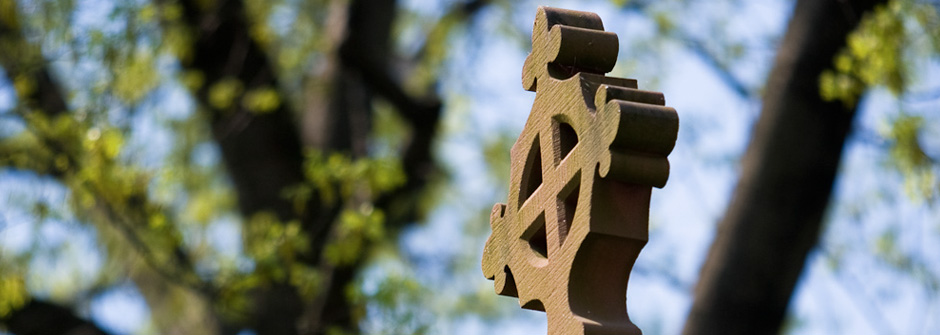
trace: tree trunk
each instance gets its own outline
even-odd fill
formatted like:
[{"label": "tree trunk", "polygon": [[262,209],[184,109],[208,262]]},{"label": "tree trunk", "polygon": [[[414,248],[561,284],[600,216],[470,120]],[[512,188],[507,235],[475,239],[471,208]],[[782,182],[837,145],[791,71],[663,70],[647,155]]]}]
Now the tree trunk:
[{"label": "tree trunk", "polygon": [[834,55],[845,46],[847,36],[857,25],[862,15],[884,0],[845,1],[827,0],[799,0],[768,80],[761,116],[755,127],[750,144],[743,158],[740,179],[708,255],[695,291],[694,302],[683,332],[687,334],[769,334],[778,333],[794,288],[809,252],[817,242],[824,213],[827,207],[844,146],[856,110],[836,101],[823,101],[819,94],[818,79],[821,73],[832,65]]}]

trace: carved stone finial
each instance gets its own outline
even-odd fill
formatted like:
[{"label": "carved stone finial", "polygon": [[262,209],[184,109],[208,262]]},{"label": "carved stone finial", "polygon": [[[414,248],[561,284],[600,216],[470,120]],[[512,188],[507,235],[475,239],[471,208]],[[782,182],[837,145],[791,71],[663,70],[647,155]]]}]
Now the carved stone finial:
[{"label": "carved stone finial", "polygon": [[674,109],[665,106],[662,93],[638,90],[635,80],[604,76],[614,67],[619,47],[616,34],[604,31],[600,18],[594,13],[544,7],[539,7],[532,36],[533,49],[525,62],[522,79],[524,88],[537,93],[527,124],[511,151],[511,179],[508,204],[496,204],[491,214],[492,233],[486,244],[483,257],[483,271],[486,278],[493,280],[497,294],[518,297],[521,307],[547,312],[549,334],[641,334],[640,330],[628,318],[626,307],[626,286],[633,264],[648,238],[648,218],[651,187],[663,187],[668,177],[669,165],[666,157],[674,147],[678,128],[678,116]]}]

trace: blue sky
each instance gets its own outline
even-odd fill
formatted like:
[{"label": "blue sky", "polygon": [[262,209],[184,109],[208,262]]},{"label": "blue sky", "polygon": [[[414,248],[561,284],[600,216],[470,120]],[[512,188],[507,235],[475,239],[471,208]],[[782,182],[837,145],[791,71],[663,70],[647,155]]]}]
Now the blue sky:
[{"label": "blue sky", "polygon": [[[622,49],[619,64],[612,73],[637,79],[641,88],[663,91],[667,103],[680,113],[680,132],[675,151],[670,155],[671,177],[665,188],[653,191],[650,240],[637,261],[637,268],[665,269],[685,284],[693,284],[736,180],[737,160],[746,146],[751,126],[760,112],[759,101],[744,100],[725,85],[711,67],[694,54],[675,44],[662,45],[659,62],[651,70],[642,64],[624,65],[635,40],[650,37],[654,28],[650,19],[623,13],[602,2],[586,5],[581,2],[546,2],[550,5],[599,12],[607,30],[619,34]],[[871,252],[867,245],[892,217],[900,217],[907,223],[920,224],[921,255],[940,255],[936,247],[938,210],[905,201],[899,186],[902,178],[884,170],[885,143],[869,143],[853,135],[847,147],[843,169],[837,184],[829,228],[824,234],[823,241],[836,240],[854,227],[844,219],[843,207],[851,205],[856,199],[884,189],[898,198],[897,202],[874,209],[866,221],[869,230],[853,255],[846,256],[846,263],[866,262],[835,272],[827,264],[827,258],[818,251],[811,254],[791,305],[796,334],[825,334],[930,333],[940,331],[936,298],[926,298],[917,283],[866,258]],[[520,89],[521,66],[527,50],[521,50],[493,34],[476,44],[478,58],[466,64],[456,60],[445,89],[470,101],[452,122],[463,130],[443,143],[442,156],[455,167],[460,201],[505,202],[505,198],[490,199],[494,193],[505,195],[477,182],[486,177],[482,171],[479,143],[496,130],[515,134],[521,131],[535,94]],[[775,48],[767,39],[781,37],[792,2],[778,1],[741,2],[739,9],[707,2],[683,13],[683,24],[702,25],[708,14],[695,18],[696,8],[715,16],[714,11],[735,10],[728,34],[733,38],[765,46],[732,67],[732,72],[747,84],[759,87],[772,62]],[[675,334],[680,330],[691,302],[689,292],[656,275],[633,275],[628,293],[628,309],[634,322],[649,333]],[[894,114],[898,104],[886,92],[877,90],[864,99],[856,126],[864,132],[883,129],[887,119]],[[420,242],[420,250],[441,250],[449,240],[427,245],[447,230],[448,220],[431,221]],[[544,327],[544,314],[526,311],[521,314],[522,333],[540,333]],[[531,25],[536,5],[528,2],[515,7],[519,25]],[[501,298],[507,305],[517,304],[514,298]],[[936,64],[929,64],[925,71],[936,71]],[[936,101],[920,109],[938,107]],[[935,256],[926,263],[940,264]],[[859,284],[847,277],[863,278]],[[475,327],[465,334],[480,333]],[[870,319],[878,314],[884,321]],[[650,76],[663,78],[654,83]],[[459,41],[454,47],[461,54]],[[506,329],[502,323],[496,329]]]},{"label": "blue sky", "polygon": [[[607,30],[619,34],[622,54],[613,74],[637,79],[641,88],[664,92],[667,103],[680,114],[680,131],[676,148],[670,156],[672,171],[667,187],[653,190],[650,240],[635,266],[651,272],[631,277],[627,306],[633,321],[649,334],[678,334],[690,304],[689,287],[678,287],[659,273],[664,272],[684,285],[692,285],[735,183],[738,158],[743,151],[760,105],[737,96],[703,60],[676,43],[648,44],[656,28],[649,18],[619,11],[607,2],[547,1],[541,4],[598,12]],[[833,271],[826,256],[829,249],[812,253],[790,308],[797,321],[796,334],[940,333],[940,308],[937,297],[925,297],[915,282],[866,257],[870,242],[887,227],[898,226],[902,241],[928,264],[940,266],[939,209],[906,201],[900,188],[901,178],[884,169],[884,146],[857,136],[850,139],[824,239],[826,248],[850,248],[841,271]],[[484,32],[455,39],[440,86],[448,102],[443,126],[445,135],[436,151],[456,181],[426,224],[405,233],[401,239],[409,258],[427,260],[420,263],[421,278],[434,288],[464,290],[490,286],[481,273],[446,284],[449,259],[468,253],[480,254],[483,244],[468,245],[464,232],[467,218],[497,202],[505,202],[505,185],[494,184],[482,155],[483,144],[501,135],[516,136],[521,130],[536,94],[521,89],[521,67],[528,50],[498,31],[500,20],[508,20],[514,25],[530,31],[536,4],[528,1],[514,3],[511,16],[498,16],[495,9],[485,11],[475,26]],[[40,263],[35,271],[91,276],[101,265],[101,256],[94,248],[94,235],[68,219],[38,228],[30,223],[29,211],[15,208],[21,197],[46,197],[51,202],[64,203],[65,191],[53,182],[14,171],[0,173],[0,250],[16,253],[34,242],[56,244],[66,236],[76,241],[73,252],[83,258],[74,264]],[[760,45],[751,56],[732,65],[732,72],[750,85],[760,86],[773,58],[774,46],[766,37],[779,37],[785,27],[791,1],[766,0],[741,3],[739,8],[722,2],[701,2],[679,10],[682,23],[695,34],[708,34],[708,19],[735,10],[726,32],[734,39]],[[132,284],[116,286],[93,299],[83,312],[117,333],[137,333],[148,320],[146,304]],[[516,310],[516,299],[498,298],[515,313],[495,324],[471,317],[436,326],[440,333],[481,334],[497,329],[506,334],[545,333],[544,313]],[[879,90],[864,99],[857,128],[877,132],[899,105],[889,94]],[[122,29],[101,16],[112,3],[105,0],[79,1],[78,25],[106,25],[111,29]],[[240,234],[235,222],[219,222],[213,225],[215,247],[233,255],[240,253]],[[192,103],[179,85],[159,88],[158,94],[172,106],[161,111],[191,110]],[[132,141],[170,144],[169,136],[145,125],[154,120],[142,117],[134,120],[141,130]],[[438,15],[445,7],[432,0],[408,0],[403,6],[428,15]],[[13,105],[12,91],[5,77],[0,84],[0,111]],[[859,203],[871,206],[863,224],[854,221],[847,213]],[[940,153],[940,130],[934,125],[926,147]],[[903,106],[915,113],[925,113],[938,107],[934,102]],[[408,268],[378,268],[370,274],[377,278],[391,271],[414,271]],[[925,66],[926,78],[940,77],[937,64]],[[652,54],[656,62],[630,61],[638,54]],[[893,197],[891,201],[872,201],[879,191]],[[655,53],[637,49],[655,46]],[[51,287],[37,280],[33,287]],[[218,158],[208,147],[205,156]],[[1,127],[17,127],[2,121]]]}]

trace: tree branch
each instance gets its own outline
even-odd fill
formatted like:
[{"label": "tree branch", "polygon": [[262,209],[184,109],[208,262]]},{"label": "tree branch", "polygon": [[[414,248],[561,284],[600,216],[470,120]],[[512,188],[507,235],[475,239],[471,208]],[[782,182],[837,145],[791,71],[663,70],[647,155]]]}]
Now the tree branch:
[{"label": "tree branch", "polygon": [[22,307],[13,311],[7,316],[0,319],[0,323],[6,326],[8,332],[18,335],[57,335],[61,334],[78,335],[110,335],[92,322],[79,317],[73,313],[71,309],[40,300],[33,299]]},{"label": "tree branch", "polygon": [[[741,98],[745,100],[753,100],[755,97],[751,89],[721,61],[719,57],[706,47],[705,43],[697,38],[692,36],[680,28],[670,29],[666,37],[679,41],[688,51],[697,56],[714,71],[720,80],[724,82],[727,86]],[[643,15],[644,13],[653,2],[649,1],[631,1],[622,7],[623,10]]]},{"label": "tree branch", "polygon": [[701,41],[689,36],[680,36],[682,33],[675,33],[677,39],[683,42],[687,49],[697,56],[714,70],[718,77],[722,81],[741,98],[745,100],[754,100],[754,95],[748,87],[726,66],[709,50],[705,46]]},{"label": "tree branch", "polygon": [[[389,60],[393,58],[388,47],[391,24],[389,11],[395,7],[395,0],[359,0],[350,4],[346,26],[347,36],[341,43],[338,52],[342,70],[338,75],[361,77],[361,82],[371,91],[388,100],[411,127],[411,138],[402,155],[403,168],[406,179],[405,184],[375,199],[375,206],[386,213],[386,225],[395,231],[417,219],[420,210],[417,202],[422,190],[438,169],[432,154],[432,146],[442,112],[442,104],[436,92],[431,91],[419,96],[408,94],[392,69]],[[355,271],[362,264],[358,263],[354,265],[334,268],[330,285],[330,292],[322,306],[345,306],[342,288],[354,279]],[[489,1],[473,0],[455,6],[439,20],[466,20],[485,6]],[[321,317],[327,320],[340,320],[350,317],[324,307]],[[421,62],[420,58],[411,62]]]},{"label": "tree branch", "polygon": [[915,92],[902,95],[902,101],[910,103],[919,103],[930,102],[935,100],[940,99],[940,87],[936,88],[932,88],[924,90],[920,92]]},{"label": "tree branch", "polygon": [[428,57],[432,44],[439,41],[436,37],[442,37],[448,33],[455,23],[462,21],[467,21],[492,2],[492,0],[468,0],[460,3],[454,3],[448,11],[439,19],[437,23],[430,28],[425,36],[422,44],[418,49],[414,56],[410,60],[411,63],[419,63],[421,58]]},{"label": "tree branch", "polygon": [[[292,202],[284,197],[284,190],[305,182],[302,170],[303,156],[300,138],[293,114],[284,98],[275,110],[257,114],[246,107],[240,94],[225,102],[211,101],[211,89],[234,79],[246,92],[257,89],[279,89],[279,84],[271,62],[258,43],[250,37],[251,24],[247,20],[243,1],[237,0],[208,2],[191,0],[179,1],[183,9],[183,22],[170,22],[164,24],[182,24],[194,35],[191,61],[182,60],[181,65],[188,70],[202,74],[205,84],[195,92],[197,99],[210,116],[213,135],[221,150],[223,161],[236,188],[239,208],[246,220],[260,212],[272,212],[284,223],[300,219],[303,229],[311,238],[311,247],[313,255],[300,255],[301,259],[309,264],[313,264],[324,244],[315,242],[324,238],[335,217],[334,211],[322,209],[320,199],[315,195],[304,207],[304,213],[297,213]],[[298,334],[296,324],[304,305],[295,287],[285,279],[259,288],[253,293],[253,306],[248,325],[260,335]]]},{"label": "tree branch", "polygon": [[678,276],[669,269],[657,266],[642,265],[638,266],[634,266],[631,273],[634,275],[644,276],[652,278],[658,278],[664,283],[671,287],[675,290],[686,294],[691,293],[692,284]]},{"label": "tree branch", "polygon": [[183,8],[185,22],[174,23],[185,25],[194,35],[192,47],[193,56],[191,61],[182,61],[184,68],[203,74],[205,84],[195,92],[200,105],[210,113],[214,138],[221,148],[223,159],[237,190],[240,210],[247,217],[262,211],[272,211],[285,221],[297,217],[292,204],[282,197],[283,189],[302,183],[304,179],[301,169],[303,159],[299,135],[291,111],[286,103],[282,103],[274,110],[264,113],[254,113],[246,108],[238,95],[231,101],[213,104],[209,98],[210,89],[224,80],[235,79],[247,91],[260,88],[278,88],[277,78],[270,61],[257,42],[250,37],[249,30],[251,26],[245,16],[243,3],[239,0],[219,1],[211,2],[212,7],[203,9],[203,1],[189,0],[180,2]]},{"label": "tree branch", "polygon": [[[391,227],[398,228],[417,219],[419,215],[417,201],[421,190],[438,170],[432,154],[433,141],[437,134],[437,128],[443,109],[440,97],[434,92],[428,92],[422,96],[414,96],[405,91],[400,80],[396,78],[388,62],[389,57],[371,57],[350,44],[345,44],[340,52],[344,63],[356,69],[375,92],[390,102],[399,114],[412,127],[412,136],[402,155],[403,166],[406,176],[406,183],[400,187],[385,194],[376,200],[376,205],[391,214],[388,221]],[[428,56],[426,51],[435,34],[442,34],[455,23],[468,20],[478,13],[491,2],[487,0],[469,0],[452,6],[449,11],[442,16],[425,38],[425,44],[419,49],[418,56]],[[416,58],[410,61],[418,64],[422,59]],[[407,209],[397,211],[396,207]],[[404,68],[413,68],[413,65]]]},{"label": "tree branch", "polygon": [[[67,111],[67,105],[59,87],[53,80],[46,63],[39,48],[26,40],[20,27],[18,14],[14,8],[10,8],[13,12],[8,15],[0,15],[0,50],[0,64],[6,72],[8,77],[15,83],[20,82],[27,90],[18,92],[22,104],[32,109],[36,109],[50,116],[61,114]],[[15,3],[8,5],[15,7]]]},{"label": "tree branch", "polygon": [[[69,117],[64,91],[53,78],[49,65],[43,57],[39,46],[28,42],[18,24],[15,8],[11,7],[12,15],[0,15],[0,44],[6,52],[0,53],[0,63],[16,87],[20,100],[15,112],[26,122],[28,131],[35,135],[35,143],[22,143],[12,139],[6,139],[0,149],[23,154],[32,160],[25,168],[36,168],[34,172],[52,176],[74,191],[78,189],[87,190],[96,200],[95,206],[90,208],[76,208],[77,215],[93,218],[89,220],[98,224],[99,236],[108,235],[104,230],[112,228],[119,232],[116,238],[130,247],[144,262],[148,268],[158,275],[154,278],[161,285],[187,290],[192,290],[208,296],[215,295],[213,286],[202,280],[196,273],[189,254],[178,245],[172,243],[165,249],[171,255],[166,261],[159,261],[155,249],[141,235],[141,227],[147,227],[148,214],[154,208],[145,189],[137,189],[117,202],[113,197],[114,192],[103,189],[101,184],[93,181],[75,182],[76,171],[80,171],[87,160],[81,147],[82,139],[77,139],[70,133],[51,134],[33,122],[34,113],[38,113],[45,119],[52,121],[56,118]],[[68,333],[69,329],[63,328],[61,332],[53,331],[55,325],[42,326],[42,320],[32,317],[33,313],[44,312],[51,313],[55,316],[45,322],[60,322],[65,325],[72,321],[65,316],[66,309],[39,301],[35,301],[22,310],[26,319],[41,324],[22,328],[24,334],[32,333],[34,328],[36,334]],[[115,158],[103,158],[101,169],[120,164]],[[163,238],[176,232],[153,232]],[[69,334],[92,334],[83,328]],[[134,281],[145,292],[148,284]],[[100,170],[105,181],[111,176]],[[127,205],[126,209],[119,210],[115,206]],[[78,131],[79,136],[83,136],[84,132]]]},{"label": "tree branch", "polygon": [[846,37],[857,25],[859,16],[873,9],[881,0],[845,1],[799,0],[769,77],[761,114],[742,162],[741,174],[730,204],[719,227],[696,288],[693,305],[683,332],[687,334],[769,334],[778,332],[795,286],[810,250],[817,242],[824,213],[827,207],[844,146],[855,112],[838,101],[823,101],[819,93],[818,78],[822,72],[832,66],[833,58],[846,44]]},{"label": "tree branch", "polygon": [[[861,312],[868,323],[881,334],[897,334],[892,327],[877,304],[868,299],[864,285],[858,278],[850,273],[845,273],[847,270],[840,271],[833,269],[829,271],[834,275],[840,289],[854,302],[857,309]],[[825,258],[838,260],[838,256],[834,255],[832,251],[827,249],[823,248],[822,253]]]}]

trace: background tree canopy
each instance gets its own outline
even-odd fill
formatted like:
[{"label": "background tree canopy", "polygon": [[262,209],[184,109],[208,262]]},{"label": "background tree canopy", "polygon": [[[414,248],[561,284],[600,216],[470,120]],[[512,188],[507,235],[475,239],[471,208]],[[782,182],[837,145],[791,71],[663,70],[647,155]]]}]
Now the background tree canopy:
[{"label": "background tree canopy", "polygon": [[663,91],[682,119],[669,185],[653,194],[650,240],[632,274],[628,306],[634,322],[647,333],[940,333],[940,179],[940,128],[935,111],[940,107],[940,3],[928,0],[802,1],[608,1],[550,2],[479,0],[152,0],[0,0],[0,329],[13,334],[415,334],[544,333],[544,314],[521,311],[512,299],[498,298],[478,269],[491,203],[505,200],[509,150],[535,96],[519,88],[519,77],[537,4],[598,12],[621,43],[620,61],[612,75],[639,79],[641,87]]}]

